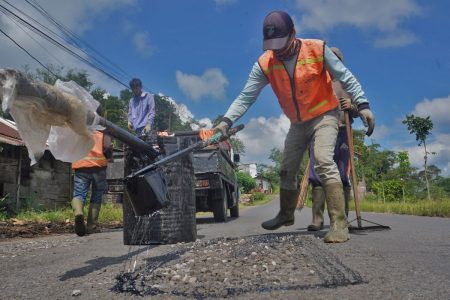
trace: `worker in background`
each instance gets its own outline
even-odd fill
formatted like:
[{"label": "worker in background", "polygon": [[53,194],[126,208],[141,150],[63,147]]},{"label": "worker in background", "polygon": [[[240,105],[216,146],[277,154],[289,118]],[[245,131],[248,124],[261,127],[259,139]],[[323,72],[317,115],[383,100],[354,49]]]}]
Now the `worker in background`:
[{"label": "worker in background", "polygon": [[130,81],[129,85],[133,93],[133,98],[129,101],[128,116],[128,129],[134,132],[139,135],[143,134],[147,134],[151,131],[154,122],[155,114],[155,103],[153,94],[143,91],[142,83],[140,79],[135,78]]},{"label": "worker in background", "polygon": [[263,53],[253,67],[246,84],[241,92],[231,105],[220,123],[214,128],[226,135],[228,130],[249,108],[256,100],[261,91],[267,84],[271,85],[283,111],[287,116],[291,123],[285,142],[282,162],[280,168],[280,210],[274,219],[261,223],[264,229],[273,230],[294,224],[294,213],[299,192],[297,176],[302,158],[310,143],[314,141],[315,170],[319,175],[323,185],[331,223],[330,229],[324,238],[324,242],[346,242],[349,238],[345,214],[343,188],[338,169],[333,159],[334,148],[338,131],[338,108],[339,102],[333,92],[331,81],[331,76],[342,83],[343,89],[351,95],[352,102],[356,106],[363,121],[368,128],[367,135],[371,134],[374,128],[374,116],[370,110],[368,101],[358,81],[325,44],[323,40],[303,39],[297,38],[292,19],[287,13],[280,11],[273,11],[266,16],[263,26]]},{"label": "worker in background", "polygon": [[[74,212],[75,222],[75,231],[77,235],[82,236],[86,234],[98,232],[98,219],[102,203],[102,199],[107,187],[106,171],[108,160],[112,158],[112,145],[110,137],[105,135],[99,131],[94,131],[93,135],[95,142],[94,146],[87,156],[73,163],[72,168],[74,171],[74,185],[73,198],[71,203]],[[89,207],[88,212],[87,223],[85,226],[84,214],[83,209],[88,193],[90,187],[92,187]],[[100,107],[96,112],[101,115]]]},{"label": "worker in background", "polygon": [[[341,83],[334,78],[332,82],[334,92],[340,102],[339,123],[339,127],[336,144],[333,158],[337,165],[344,190],[345,212],[347,218],[348,216],[350,195],[351,193],[351,188],[349,178],[349,160],[350,156],[347,135],[345,117],[345,111],[349,112],[350,121],[352,122],[354,118],[358,117],[358,110],[356,106],[351,103],[351,97],[342,87]],[[314,143],[311,143],[310,150],[309,181],[312,186],[312,217],[313,215],[312,222],[307,228],[308,231],[317,231],[323,229],[324,220],[323,216],[325,205],[325,195],[320,178],[314,168]],[[338,57],[341,62],[344,61],[342,52],[337,47],[330,47],[331,51]]]}]

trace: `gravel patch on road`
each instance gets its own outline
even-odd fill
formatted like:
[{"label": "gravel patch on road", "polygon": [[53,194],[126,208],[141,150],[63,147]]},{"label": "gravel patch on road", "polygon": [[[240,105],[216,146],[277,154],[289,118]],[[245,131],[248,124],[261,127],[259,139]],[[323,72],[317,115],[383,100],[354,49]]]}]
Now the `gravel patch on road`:
[{"label": "gravel patch on road", "polygon": [[162,256],[146,258],[146,264],[133,272],[118,275],[114,290],[119,293],[125,293],[142,296],[149,296],[165,294],[199,299],[236,296],[251,292],[269,292],[279,290],[302,290],[314,288],[325,288],[366,283],[360,274],[344,265],[335,255],[324,246],[322,241],[310,236],[305,236],[298,234],[269,234],[242,238],[223,238],[207,241],[202,241],[189,244],[179,245],[171,252]]}]

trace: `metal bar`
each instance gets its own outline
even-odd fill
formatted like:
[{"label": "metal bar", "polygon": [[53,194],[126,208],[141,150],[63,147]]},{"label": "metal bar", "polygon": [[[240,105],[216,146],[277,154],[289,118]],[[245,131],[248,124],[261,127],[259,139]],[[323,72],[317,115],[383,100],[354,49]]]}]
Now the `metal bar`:
[{"label": "metal bar", "polygon": [[131,147],[139,151],[145,152],[155,158],[159,155],[159,152],[155,150],[152,146],[148,144],[139,138],[111,122],[100,116],[99,126],[100,125],[105,127],[104,133],[121,141]]},{"label": "metal bar", "polygon": [[[132,177],[140,175],[154,169],[175,159],[188,154],[196,150],[201,149],[212,144],[218,143],[222,138],[222,133],[219,132],[214,134],[211,138],[205,141],[200,141],[182,150],[167,156],[158,161],[143,168],[134,173],[131,174],[127,177]],[[244,124],[242,124],[228,130],[228,134],[229,136],[233,135],[244,128]]]}]

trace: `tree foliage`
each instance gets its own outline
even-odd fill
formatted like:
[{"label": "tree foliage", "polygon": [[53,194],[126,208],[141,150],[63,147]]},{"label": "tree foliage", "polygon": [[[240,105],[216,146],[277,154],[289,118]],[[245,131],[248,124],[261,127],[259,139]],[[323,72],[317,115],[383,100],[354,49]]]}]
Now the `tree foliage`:
[{"label": "tree foliage", "polygon": [[431,131],[433,127],[433,124],[429,116],[425,118],[415,116],[412,114],[405,117],[407,118],[401,122],[404,124],[406,124],[410,134],[415,134],[419,146],[423,145],[424,149],[424,160],[425,174],[425,178],[427,189],[428,200],[431,200],[429,180],[427,174],[427,165],[428,155],[435,153],[428,152],[426,144],[427,137],[431,134]]},{"label": "tree foliage", "polygon": [[256,182],[249,174],[242,172],[237,172],[237,176],[238,184],[242,189],[244,193],[248,193],[253,189],[256,187]]}]

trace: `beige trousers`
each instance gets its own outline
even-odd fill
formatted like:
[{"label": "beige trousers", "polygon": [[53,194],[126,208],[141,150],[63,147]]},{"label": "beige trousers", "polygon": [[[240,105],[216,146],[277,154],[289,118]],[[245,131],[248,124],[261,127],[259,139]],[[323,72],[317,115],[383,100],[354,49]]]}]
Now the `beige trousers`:
[{"label": "beige trousers", "polygon": [[309,148],[310,143],[314,141],[315,169],[320,177],[323,185],[337,182],[341,182],[341,180],[337,166],[333,159],[335,146],[338,130],[338,110],[335,109],[311,120],[300,123],[291,124],[289,131],[286,138],[282,162],[280,168],[280,187],[284,189],[295,190],[298,188],[298,177],[301,162],[304,154]]}]

